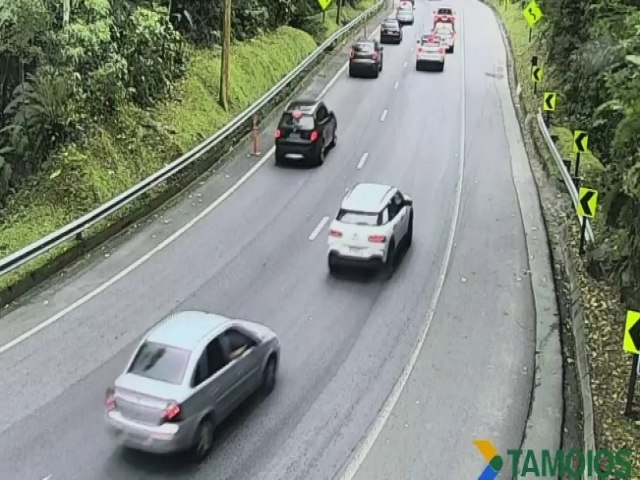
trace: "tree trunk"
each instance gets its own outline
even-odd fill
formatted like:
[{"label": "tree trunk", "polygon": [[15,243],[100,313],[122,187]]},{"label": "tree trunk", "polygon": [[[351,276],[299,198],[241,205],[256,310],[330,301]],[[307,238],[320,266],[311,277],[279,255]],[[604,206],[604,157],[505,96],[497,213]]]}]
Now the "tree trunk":
[{"label": "tree trunk", "polygon": [[339,29],[340,27],[341,29],[341,16],[342,4],[342,0],[338,0],[337,10],[336,19],[336,23]]},{"label": "tree trunk", "polygon": [[219,103],[227,112],[229,107],[230,72],[230,60],[231,38],[231,24],[232,4],[231,0],[223,0],[223,43],[220,82],[220,87],[219,92],[220,94]]},{"label": "tree trunk", "polygon": [[66,27],[69,23],[70,19],[71,1],[72,0],[63,0],[63,27]]}]

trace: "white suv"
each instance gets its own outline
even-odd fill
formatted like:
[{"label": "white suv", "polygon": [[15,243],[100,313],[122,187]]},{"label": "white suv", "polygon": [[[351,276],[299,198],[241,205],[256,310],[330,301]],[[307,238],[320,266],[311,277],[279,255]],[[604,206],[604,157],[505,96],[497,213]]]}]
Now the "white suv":
[{"label": "white suv", "polygon": [[330,272],[334,274],[339,267],[383,267],[388,278],[393,274],[394,261],[398,248],[409,248],[412,242],[413,224],[413,207],[411,198],[401,193],[396,187],[369,183],[359,183],[344,197],[337,218],[331,223],[328,241],[328,261]]}]

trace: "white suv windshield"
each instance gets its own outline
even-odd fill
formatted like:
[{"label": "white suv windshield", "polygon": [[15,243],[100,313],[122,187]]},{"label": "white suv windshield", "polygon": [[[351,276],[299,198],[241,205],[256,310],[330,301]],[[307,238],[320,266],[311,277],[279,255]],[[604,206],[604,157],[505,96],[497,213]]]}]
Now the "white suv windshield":
[{"label": "white suv windshield", "polygon": [[373,213],[357,212],[345,210],[340,210],[338,215],[337,220],[343,223],[349,224],[360,225],[374,226],[378,225],[378,213]]}]

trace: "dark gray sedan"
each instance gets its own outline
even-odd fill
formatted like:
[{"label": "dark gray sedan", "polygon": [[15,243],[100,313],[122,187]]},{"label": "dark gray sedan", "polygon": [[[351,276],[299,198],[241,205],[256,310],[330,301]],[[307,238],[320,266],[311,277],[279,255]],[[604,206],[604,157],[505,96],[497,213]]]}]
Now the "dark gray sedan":
[{"label": "dark gray sedan", "polygon": [[380,28],[380,43],[394,43],[398,44],[402,42],[403,36],[402,28],[397,19],[393,18],[385,19]]},{"label": "dark gray sedan", "polygon": [[214,428],[237,407],[254,392],[261,389],[267,395],[274,390],[280,351],[279,342],[274,332],[260,324],[197,311],[187,311],[170,316],[149,331],[139,345],[123,373],[115,381],[114,387],[106,390],[106,418],[109,429],[122,445],[158,454],[190,450],[198,461],[207,456],[213,445]]},{"label": "dark gray sedan", "polygon": [[360,76],[369,76],[378,77],[383,68],[383,52],[384,48],[376,41],[368,40],[360,40],[353,44],[350,54],[349,67],[349,76],[353,77]]}]

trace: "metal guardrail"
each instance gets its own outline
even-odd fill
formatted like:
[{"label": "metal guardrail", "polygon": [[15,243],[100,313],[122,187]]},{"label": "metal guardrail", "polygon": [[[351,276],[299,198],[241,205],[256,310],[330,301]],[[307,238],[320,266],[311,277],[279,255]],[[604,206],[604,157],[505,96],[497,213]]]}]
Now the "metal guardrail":
[{"label": "metal guardrail", "polygon": [[[538,125],[541,133],[561,173],[562,177],[571,197],[574,207],[577,208],[578,200],[578,191],[575,185],[572,177],[570,173],[567,169],[564,163],[561,155],[551,136],[549,131],[545,123],[542,112],[539,108],[536,116]],[[592,243],[595,239],[591,224],[588,219],[585,218],[581,221],[586,221],[586,239]]]},{"label": "metal guardrail", "polygon": [[276,97],[295,79],[336,43],[348,36],[354,29],[377,13],[388,0],[380,0],[332,35],[319,46],[295,68],[254,103],[242,112],[220,130],[192,149],[163,168],[121,194],[71,223],[12,254],[0,260],[0,276],[12,271],[33,259],[49,251],[72,237],[78,237],[89,228],[127,205],[140,196],[184,169],[221,142],[240,130],[246,122],[250,121],[255,114]]}]

